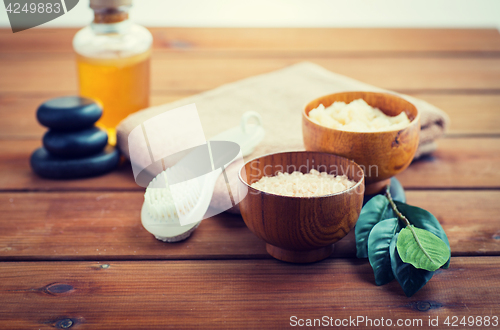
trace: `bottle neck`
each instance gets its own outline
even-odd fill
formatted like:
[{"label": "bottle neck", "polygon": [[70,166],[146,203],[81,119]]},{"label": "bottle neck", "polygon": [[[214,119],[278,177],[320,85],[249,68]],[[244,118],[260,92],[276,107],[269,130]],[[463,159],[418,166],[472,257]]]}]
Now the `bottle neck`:
[{"label": "bottle neck", "polygon": [[114,8],[94,9],[94,19],[90,26],[96,34],[107,34],[114,33],[121,34],[127,32],[131,24],[128,13],[129,7],[127,6],[121,6],[123,7]]}]

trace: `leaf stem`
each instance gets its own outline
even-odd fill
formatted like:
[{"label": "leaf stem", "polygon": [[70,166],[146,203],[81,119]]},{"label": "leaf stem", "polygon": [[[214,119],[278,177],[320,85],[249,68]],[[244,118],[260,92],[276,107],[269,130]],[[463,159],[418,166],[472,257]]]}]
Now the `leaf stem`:
[{"label": "leaf stem", "polygon": [[403,221],[410,230],[411,231],[413,236],[419,247],[423,252],[428,259],[435,264],[437,264],[436,263],[427,252],[421,244],[419,239],[418,239],[417,235],[408,219],[399,211],[390,193],[390,188],[389,184],[386,188],[386,190],[385,194],[393,210],[397,216],[399,220]]},{"label": "leaf stem", "polygon": [[389,184],[386,188],[386,190],[385,194],[393,210],[400,220],[404,222],[407,225],[405,226],[411,227],[411,223],[409,221],[397,208],[397,207],[394,202],[390,193],[390,187]]}]

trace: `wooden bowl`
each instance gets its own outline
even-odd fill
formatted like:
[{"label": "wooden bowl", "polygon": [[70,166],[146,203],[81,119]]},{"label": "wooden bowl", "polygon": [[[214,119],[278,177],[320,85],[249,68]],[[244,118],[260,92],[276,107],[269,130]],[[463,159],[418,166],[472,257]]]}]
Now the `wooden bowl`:
[{"label": "wooden bowl", "polygon": [[[418,147],[420,126],[420,116],[416,107],[409,102],[395,95],[383,93],[365,92],[342,92],[321,97],[309,103],[303,111],[302,122],[303,137],[305,149],[309,151],[318,151],[336,154],[353,160],[362,167],[365,172],[366,188],[365,194],[373,194],[380,191],[389,184],[390,178],[407,168],[411,162]],[[395,116],[405,111],[411,122],[407,127],[397,130],[378,132],[356,132],[344,131],[325,127],[314,122],[308,116],[309,112],[322,104],[327,107],[337,101],[349,103],[357,99],[363,99],[370,105],[379,109],[389,116]]]},{"label": "wooden bowl", "polygon": [[[247,192],[246,196],[239,204],[242,216],[246,224],[251,231],[266,242],[267,252],[275,258],[283,261],[301,263],[319,261],[329,256],[333,250],[333,244],[342,238],[354,227],[362,208],[364,189],[364,178],[362,169],[355,163],[345,158],[326,153],[302,151],[304,152],[286,152],[267,155],[249,161],[240,170],[239,177],[241,181],[239,185],[241,194]],[[356,185],[349,189],[339,193],[316,197],[292,197],[273,194],[254,189],[250,185],[265,175],[272,176],[280,172],[292,173],[295,169],[307,174],[312,169],[338,175],[346,174],[349,179],[356,181]]]}]

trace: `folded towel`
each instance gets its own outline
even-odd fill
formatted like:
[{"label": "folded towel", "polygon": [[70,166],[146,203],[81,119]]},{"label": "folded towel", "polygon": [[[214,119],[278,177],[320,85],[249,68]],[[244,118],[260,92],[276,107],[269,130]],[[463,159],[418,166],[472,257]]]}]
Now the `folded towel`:
[{"label": "folded towel", "polygon": [[[128,135],[137,125],[154,116],[168,110],[192,103],[196,103],[201,122],[207,139],[238,124],[243,113],[250,110],[260,112],[266,135],[263,141],[252,154],[251,158],[268,153],[289,150],[303,150],[301,119],[301,112],[308,102],[321,96],[342,91],[356,90],[394,93],[355,80],[329,71],[315,64],[308,62],[302,62],[277,71],[248,78],[232,83],[227,84],[212,90],[164,105],[149,108],[132,114],[122,121],[117,128],[117,142],[122,153],[128,157]],[[436,149],[435,140],[444,134],[449,121],[448,116],[440,109],[422,100],[407,95],[397,94],[412,103],[419,109],[421,116],[421,124],[420,143],[415,158],[431,153]],[[212,203],[217,203],[217,188]],[[225,185],[219,182],[219,186],[226,190]]]}]

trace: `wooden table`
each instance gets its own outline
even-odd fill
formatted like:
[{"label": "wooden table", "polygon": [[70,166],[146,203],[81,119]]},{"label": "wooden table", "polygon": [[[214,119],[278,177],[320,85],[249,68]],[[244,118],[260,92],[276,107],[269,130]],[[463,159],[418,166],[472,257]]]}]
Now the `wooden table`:
[{"label": "wooden table", "polygon": [[[53,30],[37,28],[14,34],[7,29],[0,32],[0,329],[43,329],[52,327],[77,329],[250,328],[289,328],[291,315],[300,319],[328,317],[341,320],[361,316],[372,319],[422,319],[422,326],[413,322],[413,328],[427,328],[429,319],[439,318],[439,328],[450,328],[443,323],[448,316],[500,316],[500,37],[498,30],[372,29],[197,29],[193,28],[153,29],[154,47],[152,66],[152,104],[161,104],[256,74],[272,71],[303,60],[315,62],[331,70],[374,85],[420,97],[444,109],[451,116],[452,126],[432,157],[416,162],[398,177],[406,189],[408,202],[431,211],[439,219],[450,240],[452,255],[451,269],[439,271],[425,287],[411,298],[407,298],[396,281],[377,288],[369,261],[356,259],[353,233],[338,243],[335,254],[327,260],[309,265],[288,264],[269,258],[263,243],[248,230],[239,216],[223,214],[204,222],[188,241],[169,245],[157,241],[141,227],[139,216],[144,190],[134,184],[130,166],[125,165],[113,173],[97,178],[69,181],[50,181],[34,176],[29,167],[29,155],[39,144],[44,130],[35,120],[36,105],[49,98],[77,92],[75,63],[71,45],[74,29]],[[371,328],[360,322],[359,328]]]}]

